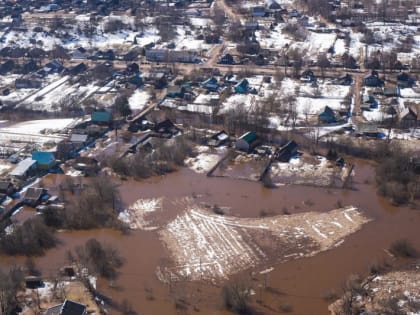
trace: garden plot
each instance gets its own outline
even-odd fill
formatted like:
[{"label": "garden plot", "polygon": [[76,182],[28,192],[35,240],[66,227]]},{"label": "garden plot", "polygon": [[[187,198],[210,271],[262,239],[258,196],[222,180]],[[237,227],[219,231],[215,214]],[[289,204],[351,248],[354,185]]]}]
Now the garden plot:
[{"label": "garden plot", "polygon": [[301,257],[307,257],[341,244],[346,236],[360,229],[363,224],[369,221],[363,214],[353,207],[322,213],[310,212],[306,213],[253,219],[222,216],[209,212],[202,207],[192,203],[190,199],[178,200],[178,205],[186,210],[160,231],[161,238],[171,254],[175,266],[158,267],[158,276],[166,282],[168,275],[172,279],[207,280],[216,281],[225,279],[237,272],[266,263],[282,262]]},{"label": "garden plot", "polygon": [[277,184],[292,184],[324,186],[341,187],[348,176],[350,170],[347,166],[343,167],[339,167],[335,165],[335,162],[328,161],[323,157],[318,157],[317,159],[297,158],[291,159],[289,163],[275,162],[271,164],[270,172],[272,181]]},{"label": "garden plot", "polygon": [[131,229],[154,230],[158,228],[157,226],[153,226],[153,217],[157,211],[162,210],[163,198],[156,198],[154,199],[139,199],[132,205],[130,207],[119,214],[119,219],[125,223],[128,224]]},{"label": "garden plot", "polygon": [[223,156],[226,152],[226,148],[217,148],[212,150],[209,147],[201,146],[197,148],[198,154],[196,157],[186,158],[185,163],[189,168],[198,173],[206,173],[210,171],[218,162]]},{"label": "garden plot", "polygon": [[255,154],[247,154],[238,152],[234,152],[236,153],[231,157],[226,158],[225,160],[221,162],[217,169],[213,172],[212,176],[226,177],[256,181],[259,181],[262,173],[263,173],[269,162],[269,159]]},{"label": "garden plot", "polygon": [[27,144],[35,144],[39,145],[56,144],[65,138],[65,135],[59,134],[65,128],[73,123],[75,119],[49,119],[45,120],[35,120],[23,122],[1,128],[0,129],[0,146],[15,147],[16,149],[23,147]]}]

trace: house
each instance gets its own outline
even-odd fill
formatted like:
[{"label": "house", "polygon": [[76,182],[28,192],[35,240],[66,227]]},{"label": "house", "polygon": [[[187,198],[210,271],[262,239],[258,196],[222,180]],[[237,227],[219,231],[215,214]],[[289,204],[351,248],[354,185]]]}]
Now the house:
[{"label": "house", "polygon": [[206,89],[210,91],[216,92],[219,88],[218,80],[214,77],[212,77],[208,79],[201,83],[201,86]]},{"label": "house", "polygon": [[22,66],[22,68],[21,72],[24,74],[28,74],[34,72],[38,70],[38,66],[36,62],[34,60],[30,60]]},{"label": "house", "polygon": [[23,180],[33,175],[35,175],[36,171],[36,164],[37,162],[31,158],[27,158],[18,163],[16,167],[10,174],[12,177]]},{"label": "house", "polygon": [[41,202],[44,197],[49,195],[45,194],[47,193],[46,189],[42,188],[39,188],[29,187],[26,192],[23,201],[23,203],[29,206],[34,207],[38,206]]},{"label": "house", "polygon": [[236,93],[243,94],[249,92],[250,88],[250,87],[249,83],[247,79],[242,79],[240,82],[235,85],[234,89]]},{"label": "house", "polygon": [[407,106],[402,112],[401,112],[399,117],[400,121],[400,124],[402,128],[412,128],[419,127],[420,125],[420,104],[415,104]]},{"label": "house", "polygon": [[223,130],[221,131],[220,131],[210,137],[207,143],[210,147],[211,146],[217,147],[225,144],[229,141],[229,135]]},{"label": "house", "polygon": [[15,62],[12,60],[8,60],[6,61],[0,65],[0,75],[4,75],[12,71],[15,67]]},{"label": "house", "polygon": [[297,149],[298,145],[295,141],[291,140],[292,141],[289,141],[284,145],[280,148],[277,154],[277,159],[282,162],[289,162],[290,159],[298,153]]},{"label": "house", "polygon": [[47,309],[44,315],[87,315],[87,309],[85,305],[69,300],[66,299],[63,304],[60,304]]},{"label": "house", "polygon": [[32,160],[35,160],[37,164],[37,168],[43,170],[48,170],[52,168],[56,165],[56,159],[53,152],[43,151],[34,151],[32,154]]},{"label": "house", "polygon": [[102,124],[110,124],[112,118],[112,114],[110,112],[104,111],[96,111],[91,114],[91,120],[93,123]]},{"label": "house", "polygon": [[88,68],[85,63],[79,63],[79,64],[69,69],[69,74],[74,76],[77,75],[78,75],[86,71]]},{"label": "house", "polygon": [[147,61],[156,62],[174,62],[193,63],[197,63],[201,61],[197,56],[195,51],[180,51],[164,49],[147,49],[146,52],[146,57]]},{"label": "house", "polygon": [[56,60],[52,60],[52,61],[48,63],[44,66],[44,70],[47,74],[56,73],[60,73],[65,69],[63,65],[61,63]]},{"label": "house", "polygon": [[384,86],[384,81],[379,78],[379,73],[378,75],[377,71],[372,71],[372,73],[364,78],[364,84],[365,86],[374,87],[380,87]]},{"label": "house", "polygon": [[2,180],[0,182],[0,194],[8,195],[11,196],[15,192],[15,188],[13,184],[10,181]]},{"label": "house", "polygon": [[265,7],[263,6],[257,6],[252,8],[252,17],[265,17],[267,13]]},{"label": "house", "polygon": [[15,88],[18,89],[37,89],[41,87],[41,82],[36,80],[30,79],[19,78],[15,80]]},{"label": "house", "polygon": [[397,84],[400,89],[408,88],[412,88],[414,86],[415,82],[414,78],[412,78],[409,74],[405,73],[401,73],[401,74],[397,76]]},{"label": "house", "polygon": [[232,65],[234,64],[234,59],[232,55],[230,54],[226,54],[220,59],[219,64],[223,64]]},{"label": "house", "polygon": [[72,55],[72,59],[77,60],[83,60],[87,59],[88,55],[87,51],[86,49],[82,47],[78,47],[75,51],[73,51]]},{"label": "house", "polygon": [[321,123],[328,124],[337,122],[337,118],[335,112],[328,106],[326,106],[323,112],[319,114],[318,118]]},{"label": "house", "polygon": [[235,148],[238,150],[246,152],[250,152],[252,149],[256,147],[259,142],[259,139],[256,133],[252,131],[249,131],[241,136],[235,143]]},{"label": "house", "polygon": [[112,49],[108,49],[110,50],[104,51],[99,50],[98,53],[97,51],[93,57],[93,59],[97,59],[104,60],[112,61],[115,60],[115,54]]},{"label": "house", "polygon": [[156,89],[161,89],[168,85],[166,73],[162,72],[152,72],[150,73],[143,73],[142,78],[144,81],[148,83],[153,85]]},{"label": "house", "polygon": [[281,11],[283,9],[281,5],[275,0],[268,0],[266,3],[266,8],[273,11]]},{"label": "house", "polygon": [[176,126],[172,122],[171,120],[167,119],[155,124],[154,130],[158,133],[165,135],[169,137],[179,134],[181,130]]},{"label": "house", "polygon": [[378,101],[371,95],[364,95],[362,96],[362,100],[361,109],[364,110],[377,109],[378,107]]},{"label": "house", "polygon": [[176,86],[170,86],[168,87],[166,96],[172,98],[183,98],[185,93],[185,89],[183,86],[179,86],[175,85]]}]

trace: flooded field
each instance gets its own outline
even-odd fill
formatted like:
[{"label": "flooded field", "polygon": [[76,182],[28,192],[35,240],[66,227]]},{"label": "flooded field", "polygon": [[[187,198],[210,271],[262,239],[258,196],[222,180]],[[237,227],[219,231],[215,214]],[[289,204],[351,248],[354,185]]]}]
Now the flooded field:
[{"label": "flooded field", "polygon": [[[99,281],[99,290],[116,301],[128,300],[139,314],[177,314],[181,311],[174,306],[181,296],[188,303],[183,313],[194,313],[197,309],[203,314],[224,314],[220,292],[223,280],[214,284],[205,277],[193,281],[163,282],[158,279],[158,270],[169,269],[181,262],[204,264],[209,257],[175,255],[187,242],[206,250],[208,243],[199,243],[199,233],[204,227],[220,238],[228,232],[240,234],[230,238],[231,242],[242,241],[236,248],[239,252],[257,257],[262,263],[242,264],[242,271],[236,276],[250,281],[254,288],[263,283],[271,288],[256,293],[261,301],[261,309],[266,314],[277,314],[282,304],[290,304],[293,309],[292,314],[328,314],[328,303],[321,297],[333,289],[338,292],[349,275],[357,273],[366,274],[370,265],[390,258],[384,250],[396,239],[407,238],[416,246],[420,247],[419,229],[420,223],[420,211],[411,209],[394,207],[377,195],[373,183],[374,175],[372,166],[362,161],[355,161],[356,165],[352,190],[332,189],[293,185],[270,189],[264,188],[261,183],[228,178],[208,177],[185,168],[175,173],[142,181],[127,180],[118,182],[122,200],[134,229],[128,236],[112,230],[59,232],[61,245],[35,260],[47,277],[65,263],[66,251],[84,243],[88,239],[93,237],[114,245],[126,260],[115,283]],[[264,260],[262,255],[274,255],[285,256],[281,252],[281,238],[269,238],[277,244],[268,251],[264,233],[252,236],[248,229],[238,225],[262,225],[281,236],[281,226],[305,228],[302,238],[308,240],[307,248],[316,251],[317,255],[291,260]],[[42,184],[47,188],[57,187],[62,175],[49,175]],[[326,244],[325,240],[329,232],[336,232],[347,223],[352,227]],[[15,263],[22,263],[24,258],[1,257],[1,266],[6,267]],[[309,215],[313,221],[321,220],[319,225],[302,226],[306,219],[294,222],[294,218],[304,218]],[[179,233],[182,227],[195,230],[194,237],[183,239]],[[330,212],[334,209],[343,209],[352,205],[361,216],[344,212]],[[288,248],[291,254],[299,252],[297,244]],[[268,222],[290,220],[286,225]],[[223,209],[224,215],[216,214],[214,209]],[[272,271],[264,275],[258,273],[266,269]],[[329,218],[329,213],[334,214],[334,219]],[[228,262],[235,261],[235,255]],[[250,245],[250,239],[255,241]]]}]

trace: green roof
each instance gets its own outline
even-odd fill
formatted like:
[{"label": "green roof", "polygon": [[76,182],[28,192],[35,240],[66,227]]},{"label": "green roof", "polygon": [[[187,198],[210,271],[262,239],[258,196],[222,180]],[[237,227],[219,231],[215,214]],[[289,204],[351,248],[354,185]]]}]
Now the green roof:
[{"label": "green roof", "polygon": [[258,137],[256,133],[252,131],[249,132],[247,132],[239,138],[245,141],[250,144],[256,140],[257,140]]},{"label": "green roof", "polygon": [[102,112],[93,112],[91,115],[91,120],[95,122],[110,122],[111,118],[111,113],[109,112],[104,111]]}]

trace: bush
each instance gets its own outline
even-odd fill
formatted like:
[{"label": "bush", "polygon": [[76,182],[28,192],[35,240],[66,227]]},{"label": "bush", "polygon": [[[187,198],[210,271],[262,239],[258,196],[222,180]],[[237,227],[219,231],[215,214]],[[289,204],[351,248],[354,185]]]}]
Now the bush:
[{"label": "bush", "polygon": [[254,312],[253,308],[249,305],[250,293],[250,288],[243,283],[239,281],[223,287],[222,292],[222,296],[225,307],[230,310],[236,314],[246,315],[247,314],[253,314]]},{"label": "bush", "polygon": [[13,232],[9,234],[4,233],[0,238],[0,252],[10,255],[19,255],[34,256],[43,254],[44,250],[55,247],[57,240],[53,234],[53,230],[46,226],[42,218],[40,217],[36,217],[33,219],[28,220],[22,224],[24,225],[14,227]]},{"label": "bush", "polygon": [[417,251],[408,240],[404,239],[400,239],[402,240],[397,240],[392,243],[390,248],[390,252],[395,256],[397,257],[414,258],[418,257],[418,253]]}]

